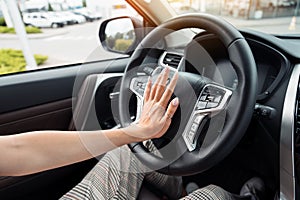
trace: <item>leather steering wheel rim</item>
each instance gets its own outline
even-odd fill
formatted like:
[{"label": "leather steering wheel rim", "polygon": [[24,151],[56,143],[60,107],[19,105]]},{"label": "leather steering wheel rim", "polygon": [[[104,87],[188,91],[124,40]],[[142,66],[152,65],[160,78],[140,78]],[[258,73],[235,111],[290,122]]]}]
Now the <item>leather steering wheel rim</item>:
[{"label": "leather steering wheel rim", "polygon": [[210,168],[215,165],[229,154],[242,138],[251,120],[252,115],[256,99],[257,91],[257,76],[256,65],[250,48],[245,39],[236,28],[224,20],[214,16],[206,14],[187,14],[172,19],[162,24],[151,31],[141,42],[134,52],[126,68],[121,84],[120,91],[119,111],[121,125],[124,127],[128,126],[131,122],[128,105],[130,97],[129,90],[130,81],[132,76],[131,70],[142,63],[144,56],[148,53],[149,49],[144,47],[151,47],[163,37],[174,31],[180,30],[186,28],[198,28],[206,30],[215,35],[219,38],[227,49],[230,61],[237,74],[238,82],[237,88],[233,92],[233,97],[229,106],[230,113],[227,116],[227,120],[221,135],[218,139],[218,141],[210,151],[202,154],[196,151],[192,152],[186,152],[178,159],[170,164],[166,160],[147,152],[147,149],[140,143],[129,144],[130,148],[143,163],[151,168],[155,168],[158,166],[166,166],[157,170],[162,173],[173,175],[188,175],[202,172]]}]

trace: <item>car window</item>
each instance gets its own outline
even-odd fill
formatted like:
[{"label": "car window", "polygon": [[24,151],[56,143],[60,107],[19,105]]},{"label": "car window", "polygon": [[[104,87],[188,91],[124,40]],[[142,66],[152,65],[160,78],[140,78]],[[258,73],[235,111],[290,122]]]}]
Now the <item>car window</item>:
[{"label": "car window", "polygon": [[[108,1],[104,0],[92,1],[53,1],[53,4],[48,1],[18,1],[18,8],[21,14],[22,20],[26,28],[27,33],[26,37],[30,51],[23,52],[24,47],[19,36],[13,29],[13,17],[9,14],[10,8],[5,1],[0,1],[1,4],[0,9],[3,11],[0,17],[0,75],[34,69],[40,69],[57,66],[61,66],[86,62],[104,60],[122,56],[124,54],[112,53],[104,50],[101,45],[98,36],[99,27],[102,21],[108,18],[127,15],[127,16],[140,17],[130,5],[123,0],[112,0]],[[26,58],[27,54],[33,54],[38,67],[29,67]]]},{"label": "car window", "polygon": [[297,23],[300,19],[300,0],[257,0],[253,1],[247,0],[224,0],[220,1],[210,0],[192,0],[188,1],[178,0],[165,0],[173,9],[178,15],[189,13],[209,13],[218,16],[220,16],[234,25],[239,28],[245,28],[277,35],[300,35],[300,29]]}]

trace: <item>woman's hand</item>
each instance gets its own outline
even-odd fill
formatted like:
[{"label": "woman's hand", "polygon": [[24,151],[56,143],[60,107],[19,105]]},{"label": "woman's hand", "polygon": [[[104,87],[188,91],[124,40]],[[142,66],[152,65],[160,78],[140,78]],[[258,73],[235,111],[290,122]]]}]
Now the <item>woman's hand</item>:
[{"label": "woman's hand", "polygon": [[141,141],[154,138],[158,138],[162,136],[168,129],[171,123],[171,120],[179,104],[179,99],[176,97],[168,104],[177,82],[178,77],[178,73],[176,72],[173,77],[168,86],[166,87],[169,74],[170,70],[167,66],[163,71],[158,77],[155,83],[152,86],[152,81],[150,77],[144,93],[144,101],[141,116],[138,122],[127,127],[123,129],[125,133],[137,139],[137,141]]}]

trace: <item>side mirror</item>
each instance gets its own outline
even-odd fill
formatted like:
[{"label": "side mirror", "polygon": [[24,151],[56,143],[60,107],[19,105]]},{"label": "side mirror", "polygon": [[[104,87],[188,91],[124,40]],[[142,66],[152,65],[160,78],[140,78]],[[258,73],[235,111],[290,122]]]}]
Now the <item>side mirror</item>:
[{"label": "side mirror", "polygon": [[141,40],[143,35],[142,31],[143,29],[141,21],[133,18],[127,17],[118,17],[103,21],[100,26],[99,33],[100,42],[105,50],[112,52],[124,54],[131,54]]}]

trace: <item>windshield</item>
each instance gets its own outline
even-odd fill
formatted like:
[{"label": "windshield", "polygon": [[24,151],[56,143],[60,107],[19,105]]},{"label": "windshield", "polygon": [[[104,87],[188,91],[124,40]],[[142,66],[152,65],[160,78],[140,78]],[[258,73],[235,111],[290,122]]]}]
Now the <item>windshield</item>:
[{"label": "windshield", "polygon": [[208,13],[220,16],[239,28],[246,28],[268,33],[279,35],[285,35],[300,34],[300,24],[296,24],[300,22],[300,4],[300,0],[167,0],[170,5],[178,15],[188,13]]}]

